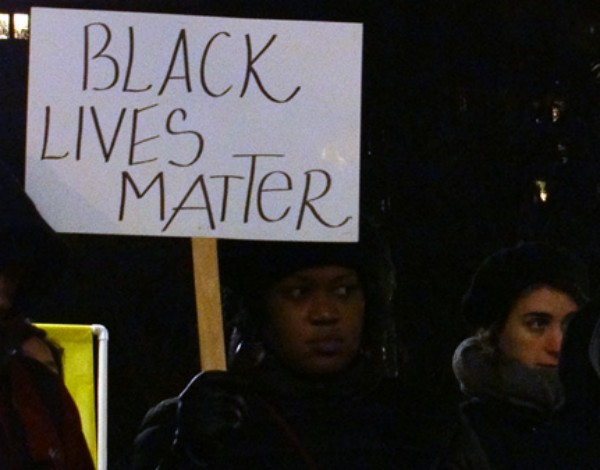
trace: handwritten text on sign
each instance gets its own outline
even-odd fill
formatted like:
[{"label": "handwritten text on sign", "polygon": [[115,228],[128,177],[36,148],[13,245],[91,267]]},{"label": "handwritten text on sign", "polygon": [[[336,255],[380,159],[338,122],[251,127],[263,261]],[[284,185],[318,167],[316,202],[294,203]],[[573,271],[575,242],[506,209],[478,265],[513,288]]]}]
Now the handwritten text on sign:
[{"label": "handwritten text on sign", "polygon": [[44,216],[55,229],[62,232],[259,239],[356,240],[358,221],[362,28],[360,24],[242,19],[43,8],[32,8],[28,108],[26,189]]}]

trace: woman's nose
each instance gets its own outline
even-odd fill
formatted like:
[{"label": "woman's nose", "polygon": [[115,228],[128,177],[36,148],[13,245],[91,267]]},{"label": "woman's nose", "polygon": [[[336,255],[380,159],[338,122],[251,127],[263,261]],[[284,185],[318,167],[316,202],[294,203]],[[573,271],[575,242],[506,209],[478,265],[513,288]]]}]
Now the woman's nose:
[{"label": "woman's nose", "polygon": [[328,324],[337,322],[339,319],[339,312],[335,303],[329,296],[324,293],[320,293],[315,295],[315,296],[311,303],[309,317],[311,322],[315,324]]},{"label": "woman's nose", "polygon": [[555,327],[550,330],[546,339],[546,351],[554,357],[558,357],[562,346],[563,336],[563,330],[559,327]]}]

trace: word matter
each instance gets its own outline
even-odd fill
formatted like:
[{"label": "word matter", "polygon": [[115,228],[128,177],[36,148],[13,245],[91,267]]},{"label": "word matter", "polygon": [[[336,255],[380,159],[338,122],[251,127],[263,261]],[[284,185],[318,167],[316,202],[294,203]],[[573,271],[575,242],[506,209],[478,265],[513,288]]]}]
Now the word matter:
[{"label": "word matter", "polygon": [[[250,163],[248,171],[245,175],[224,174],[220,175],[199,174],[181,196],[177,198],[178,203],[170,208],[171,212],[167,219],[167,200],[173,197],[173,188],[167,187],[168,179],[164,172],[159,172],[144,184],[140,184],[128,171],[121,172],[121,187],[119,211],[119,221],[125,220],[129,211],[134,211],[142,199],[147,198],[155,205],[160,222],[164,224],[161,231],[165,232],[180,219],[191,214],[201,214],[211,230],[215,230],[218,223],[225,223],[229,221],[228,214],[231,204],[238,206],[240,199],[236,197],[230,197],[231,193],[242,191],[244,195],[242,217],[243,224],[259,222],[273,223],[283,221],[293,216],[296,230],[301,230],[307,214],[311,214],[318,223],[327,228],[338,228],[348,223],[353,216],[343,216],[337,221],[328,220],[323,214],[327,206],[327,200],[333,183],[331,174],[323,169],[311,169],[304,172],[302,182],[288,173],[279,169],[265,173],[257,171],[259,159],[284,157],[280,154],[235,154],[233,158],[247,158]],[[269,198],[269,193],[277,193]],[[272,212],[268,213],[267,205]]]}]

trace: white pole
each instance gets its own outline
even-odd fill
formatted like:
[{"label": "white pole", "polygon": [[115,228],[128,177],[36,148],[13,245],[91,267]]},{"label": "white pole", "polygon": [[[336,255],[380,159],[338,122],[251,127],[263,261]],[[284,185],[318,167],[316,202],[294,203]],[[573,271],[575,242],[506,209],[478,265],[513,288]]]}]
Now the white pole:
[{"label": "white pole", "polygon": [[109,336],[107,328],[102,325],[96,324],[91,324],[92,332],[97,338],[98,342],[98,358],[97,397],[97,470],[107,470],[107,433],[108,411],[108,346]]}]

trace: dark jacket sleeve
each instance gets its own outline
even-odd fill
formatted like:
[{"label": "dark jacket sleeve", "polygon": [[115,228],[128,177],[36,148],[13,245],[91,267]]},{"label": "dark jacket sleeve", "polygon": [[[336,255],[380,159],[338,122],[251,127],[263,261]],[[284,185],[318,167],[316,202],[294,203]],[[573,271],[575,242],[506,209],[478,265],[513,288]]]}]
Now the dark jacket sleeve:
[{"label": "dark jacket sleeve", "polygon": [[[245,401],[233,391],[238,385],[238,381],[225,372],[210,371],[197,374],[178,397],[165,400],[149,411],[144,419],[139,433],[134,442],[133,463],[133,470],[191,470],[213,468],[212,462],[220,462],[224,450],[223,439],[239,427],[244,415]],[[222,468],[221,463],[215,468]]]}]

